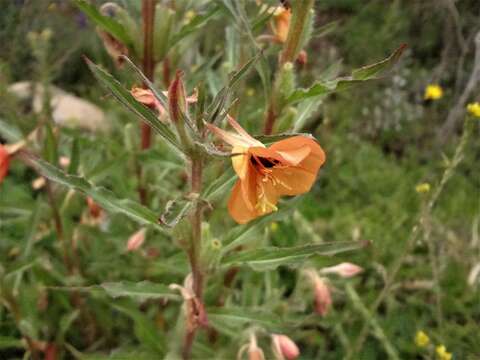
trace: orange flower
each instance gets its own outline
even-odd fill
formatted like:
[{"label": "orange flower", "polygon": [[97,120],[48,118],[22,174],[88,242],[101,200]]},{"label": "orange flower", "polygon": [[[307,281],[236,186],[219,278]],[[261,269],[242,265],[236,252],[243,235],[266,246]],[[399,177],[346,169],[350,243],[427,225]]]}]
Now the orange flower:
[{"label": "orange flower", "polygon": [[273,15],[273,24],[272,28],[276,41],[280,43],[285,43],[287,39],[290,26],[291,19],[292,13],[291,8],[287,8],[282,6],[276,9]]},{"label": "orange flower", "polygon": [[228,132],[207,123],[208,128],[223,140],[232,146],[232,165],[239,178],[233,188],[228,204],[229,213],[236,222],[243,224],[256,218],[277,210],[276,205],[280,196],[288,195],[292,196],[301,194],[309,191],[315,180],[319,169],[325,161],[325,153],[315,140],[306,136],[296,136],[276,142],[269,147],[249,135],[232,117],[228,116],[228,121],[237,133]]},{"label": "orange flower", "polygon": [[9,166],[10,158],[9,152],[7,150],[4,146],[0,144],[0,183],[2,182],[4,178],[7,174]]}]

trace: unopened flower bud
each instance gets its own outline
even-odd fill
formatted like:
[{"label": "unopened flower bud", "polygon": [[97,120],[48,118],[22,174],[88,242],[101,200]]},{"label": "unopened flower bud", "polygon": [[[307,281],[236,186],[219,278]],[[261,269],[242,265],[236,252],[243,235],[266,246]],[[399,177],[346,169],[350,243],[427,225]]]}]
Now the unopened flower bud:
[{"label": "unopened flower bud", "polygon": [[86,202],[87,200],[87,207],[88,205],[90,215],[95,219],[100,217],[102,212],[102,208],[90,197],[87,197]]},{"label": "unopened flower bud", "polygon": [[349,278],[354,276],[362,272],[363,268],[352,263],[346,262],[339,264],[335,266],[324,268],[321,271],[322,274],[334,274],[340,276],[344,278]]},{"label": "unopened flower bud", "polygon": [[140,248],[143,244],[145,240],[146,230],[145,228],[142,228],[131,236],[128,241],[127,246],[127,251],[134,251]]},{"label": "unopened flower bud", "polygon": [[293,360],[297,358],[300,354],[299,348],[297,346],[288,336],[279,334],[272,334],[272,350],[274,354],[276,359],[281,360]]},{"label": "unopened flower bud", "polygon": [[319,277],[315,280],[314,287],[314,294],[315,308],[315,312],[322,316],[326,316],[331,306],[332,302],[331,293],[329,288],[327,284],[324,279]]},{"label": "unopened flower bud", "polygon": [[184,86],[182,79],[183,72],[179,70],[176,73],[175,79],[172,82],[168,90],[169,112],[171,121],[178,123],[181,119],[181,114],[186,112],[186,106],[187,104]]},{"label": "unopened flower bud", "polygon": [[70,158],[69,158],[65,156],[61,156],[59,159],[59,165],[63,168],[68,168],[68,167],[70,164]]},{"label": "unopened flower bud", "polygon": [[313,286],[314,294],[315,312],[324,317],[327,314],[332,303],[331,293],[325,279],[321,278],[318,274],[316,270],[312,269],[308,269],[303,272],[310,280]]}]

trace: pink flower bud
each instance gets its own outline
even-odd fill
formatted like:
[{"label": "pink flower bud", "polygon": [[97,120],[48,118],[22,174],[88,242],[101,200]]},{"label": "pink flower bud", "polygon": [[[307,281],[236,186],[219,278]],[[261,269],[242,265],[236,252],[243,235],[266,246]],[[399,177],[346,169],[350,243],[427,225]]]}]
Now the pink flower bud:
[{"label": "pink flower bud", "polygon": [[144,242],[145,240],[146,230],[147,229],[143,228],[138,231],[132,235],[130,237],[127,244],[127,251],[134,251],[140,248]]},{"label": "pink flower bud", "polygon": [[348,262],[344,262],[339,264],[335,266],[325,268],[321,270],[322,275],[323,274],[335,274],[344,278],[349,278],[354,276],[362,272],[363,270],[364,269],[354,264]]},{"label": "pink flower bud", "polygon": [[272,349],[274,354],[277,359],[282,360],[294,360],[301,354],[297,346],[288,336],[279,334],[272,334]]},{"label": "pink flower bud", "polygon": [[318,314],[322,316],[326,316],[331,306],[332,302],[331,293],[329,288],[325,281],[321,277],[316,277],[314,285],[314,292],[315,310]]}]

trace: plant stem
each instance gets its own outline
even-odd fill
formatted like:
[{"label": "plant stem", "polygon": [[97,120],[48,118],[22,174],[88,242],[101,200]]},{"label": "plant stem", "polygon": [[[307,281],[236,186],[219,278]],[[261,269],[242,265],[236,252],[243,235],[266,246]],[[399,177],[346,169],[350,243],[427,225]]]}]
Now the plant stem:
[{"label": "plant stem", "polygon": [[[154,79],[154,71],[155,67],[153,47],[154,17],[155,19],[155,4],[156,0],[142,0],[142,15],[143,37],[143,49],[142,70],[145,76],[153,83]],[[151,144],[151,126],[143,122],[141,124],[141,149],[144,150],[150,148]],[[143,184],[143,173],[141,168],[138,164],[136,170],[138,181],[138,190],[140,202],[143,204],[147,204],[147,191]],[[144,89],[149,87],[145,84],[143,84]]]},{"label": "plant stem", "polygon": [[287,62],[294,62],[302,45],[302,39],[309,13],[314,4],[314,0],[296,0],[292,17],[292,21],[289,28],[287,39],[280,57],[280,66],[279,68]]},{"label": "plant stem", "polygon": [[[275,77],[278,78],[283,67],[287,62],[293,63],[296,59],[303,43],[305,29],[306,27],[309,14],[314,4],[314,0],[296,0],[293,10],[291,23],[289,27],[288,35],[279,59],[279,65],[277,69]],[[272,133],[276,119],[281,111],[278,107],[276,99],[278,97],[277,90],[274,88],[269,100],[269,105],[265,117],[264,134],[269,135]]]},{"label": "plant stem", "polygon": [[[201,267],[200,259],[202,236],[201,230],[202,214],[201,204],[197,203],[191,218],[192,228],[192,234],[190,247],[188,253],[193,280],[193,289],[196,297],[202,304],[203,288],[203,275]],[[200,194],[202,187],[203,159],[194,153],[191,160],[191,171],[190,173],[191,189],[192,194]],[[187,326],[182,352],[183,359],[189,359],[196,333],[197,328],[196,326],[191,329]]]},{"label": "plant stem", "polygon": [[[144,49],[143,56],[142,69],[146,77],[153,82],[155,65],[154,61],[153,44],[154,19],[155,15],[155,0],[143,0],[142,3],[143,36]],[[141,134],[141,149],[148,149],[151,144],[151,128],[147,123],[142,123]]]},{"label": "plant stem", "polygon": [[46,179],[46,190],[48,198],[49,203],[52,211],[57,237],[62,249],[63,255],[63,259],[68,272],[70,275],[73,271],[73,265],[71,261],[68,249],[68,245],[64,239],[64,235],[63,226],[59,211],[57,207],[55,197],[52,189],[50,180]]}]

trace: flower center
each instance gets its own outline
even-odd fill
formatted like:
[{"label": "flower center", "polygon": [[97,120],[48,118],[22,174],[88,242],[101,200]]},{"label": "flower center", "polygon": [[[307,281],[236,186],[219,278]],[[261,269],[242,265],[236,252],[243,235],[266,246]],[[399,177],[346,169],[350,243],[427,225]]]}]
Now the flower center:
[{"label": "flower center", "polygon": [[265,168],[268,169],[274,167],[274,166],[279,164],[279,161],[275,159],[262,157],[252,156],[251,156],[250,160],[252,164],[255,167]]}]

